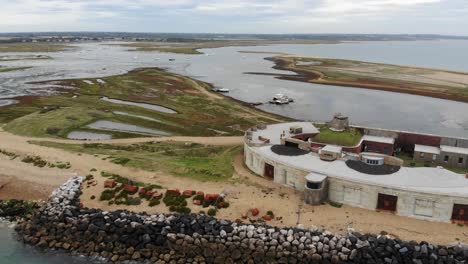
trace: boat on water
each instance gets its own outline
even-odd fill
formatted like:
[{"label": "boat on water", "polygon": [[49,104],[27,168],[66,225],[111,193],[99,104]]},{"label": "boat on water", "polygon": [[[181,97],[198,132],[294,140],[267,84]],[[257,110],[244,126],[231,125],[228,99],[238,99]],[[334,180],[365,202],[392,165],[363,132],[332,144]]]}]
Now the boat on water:
[{"label": "boat on water", "polygon": [[216,88],[215,91],[217,92],[224,93],[228,93],[230,90],[226,88]]},{"label": "boat on water", "polygon": [[294,102],[294,100],[283,94],[276,94],[272,99],[270,102],[272,104],[288,104]]}]

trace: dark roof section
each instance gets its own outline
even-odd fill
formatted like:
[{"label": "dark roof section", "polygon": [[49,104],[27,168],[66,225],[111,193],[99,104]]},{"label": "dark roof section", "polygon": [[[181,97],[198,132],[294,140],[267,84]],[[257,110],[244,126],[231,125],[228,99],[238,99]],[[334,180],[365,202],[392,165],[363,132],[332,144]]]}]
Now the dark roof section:
[{"label": "dark roof section", "polygon": [[367,174],[376,175],[385,175],[392,174],[399,171],[400,167],[399,166],[387,165],[388,164],[380,165],[370,165],[363,162],[359,160],[348,160],[345,162],[348,167],[359,172]]},{"label": "dark roof section", "polygon": [[295,147],[280,145],[274,145],[271,147],[271,151],[279,155],[288,156],[299,156],[304,155],[309,153],[311,152],[307,151]]}]

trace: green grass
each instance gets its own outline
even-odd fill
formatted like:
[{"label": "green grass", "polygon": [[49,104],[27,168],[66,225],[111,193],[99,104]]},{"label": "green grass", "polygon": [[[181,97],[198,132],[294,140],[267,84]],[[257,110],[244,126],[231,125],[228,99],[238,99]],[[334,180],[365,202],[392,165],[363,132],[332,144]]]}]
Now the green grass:
[{"label": "green grass", "polygon": [[26,56],[10,57],[8,58],[0,56],[0,62],[11,61],[28,60],[43,60],[52,59],[52,58],[48,56],[39,55],[37,56]]},{"label": "green grass", "polygon": [[223,181],[231,178],[234,172],[233,163],[234,157],[242,151],[242,146],[215,146],[174,142],[146,143],[128,145],[100,144],[68,144],[49,142],[41,142],[33,141],[33,143],[43,146],[58,148],[74,152],[84,153],[94,155],[105,155],[110,157],[108,160],[126,167],[132,167],[150,171],[156,171],[169,173],[177,176],[190,178],[202,181]]},{"label": "green grass", "polygon": [[73,47],[64,44],[40,43],[3,43],[1,44],[0,45],[0,53],[3,52],[55,52],[64,51]]},{"label": "green grass", "polygon": [[349,128],[342,132],[338,132],[330,130],[326,125],[316,125],[316,127],[320,129],[320,134],[313,138],[312,140],[315,142],[327,144],[331,144],[343,146],[356,146],[360,141],[363,135],[358,129],[354,128]]},{"label": "green grass", "polygon": [[16,67],[14,68],[0,68],[0,73],[14,71],[22,70],[32,68],[30,67]]},{"label": "green grass", "polygon": [[188,54],[197,55],[204,54],[195,48],[182,48],[162,47],[143,47],[141,48],[137,48],[137,51],[156,51],[165,53],[184,54]]},{"label": "green grass", "polygon": [[[131,72],[127,74],[102,78],[107,83],[98,85],[95,80],[93,85],[87,84],[81,80],[66,80],[62,84],[78,87],[69,93],[51,96],[31,98],[18,104],[4,107],[0,113],[0,123],[6,123],[4,129],[10,132],[24,136],[43,137],[54,137],[63,138],[71,131],[75,130],[95,132],[103,132],[89,129],[87,125],[98,120],[106,120],[130,124],[171,133],[173,135],[198,136],[217,136],[216,130],[225,132],[222,136],[242,135],[244,130],[255,125],[259,122],[269,123],[289,120],[272,114],[265,113],[226,97],[212,98],[205,93],[212,88],[209,84],[191,79],[187,77],[170,73],[157,69],[145,69]],[[107,102],[100,100],[101,96],[130,101],[161,105],[176,110],[179,114],[168,114],[139,107]],[[162,122],[156,122],[135,117],[113,114],[114,110],[157,119]],[[112,134],[114,138],[141,137],[141,135],[106,131],[105,134]],[[80,94],[74,99],[73,94]]]}]

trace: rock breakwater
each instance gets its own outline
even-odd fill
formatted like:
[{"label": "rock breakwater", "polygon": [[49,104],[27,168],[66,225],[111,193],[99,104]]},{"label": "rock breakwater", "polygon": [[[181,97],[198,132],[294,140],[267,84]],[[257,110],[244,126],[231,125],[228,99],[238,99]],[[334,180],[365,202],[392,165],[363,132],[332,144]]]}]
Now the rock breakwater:
[{"label": "rock breakwater", "polygon": [[468,250],[460,245],[450,246],[437,246],[424,242],[407,242],[385,236],[366,235],[354,233],[343,236],[315,229],[309,230],[294,228],[285,229],[262,225],[250,225],[217,219],[204,215],[152,214],[117,211],[110,212],[82,207],[79,198],[82,178],[75,176],[54,192],[47,202],[17,225],[16,229],[23,242],[43,248],[55,248],[96,257],[100,256],[115,262],[131,260],[140,261],[150,261],[154,263],[466,263],[468,258]]}]

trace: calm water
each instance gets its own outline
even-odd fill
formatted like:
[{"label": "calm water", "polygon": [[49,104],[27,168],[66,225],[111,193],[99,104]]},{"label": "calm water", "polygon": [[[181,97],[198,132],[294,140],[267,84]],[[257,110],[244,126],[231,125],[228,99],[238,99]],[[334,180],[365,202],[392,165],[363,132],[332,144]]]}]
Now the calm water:
[{"label": "calm water", "polygon": [[13,229],[4,223],[0,223],[0,264],[70,264],[99,263],[103,263],[98,260],[90,260],[90,259],[78,256],[70,256],[67,254],[54,251],[44,252],[30,246],[26,245],[16,240]]},{"label": "calm water", "polygon": [[88,125],[87,127],[98,130],[115,131],[146,135],[163,136],[168,136],[171,134],[160,130],[146,128],[134,125],[117,122],[102,120],[100,120]]},{"label": "calm water", "polygon": [[[269,54],[247,54],[237,52],[243,50],[281,52],[285,52],[310,56],[342,58],[408,65],[442,68],[468,72],[468,41],[456,40],[443,40],[439,41],[402,41],[349,43],[314,45],[279,45],[248,47],[230,47],[204,50],[206,55],[163,54],[154,52],[130,52],[125,48],[99,44],[80,44],[78,50],[48,54],[54,60],[18,61],[4,62],[0,64],[13,67],[24,66],[36,66],[33,68],[16,72],[0,73],[0,98],[10,98],[19,94],[43,93],[47,91],[31,90],[37,87],[26,82],[71,78],[86,78],[95,82],[92,78],[123,73],[138,67],[163,67],[175,72],[191,76],[212,83],[216,86],[230,89],[229,96],[249,102],[267,102],[275,93],[285,93],[296,100],[294,104],[279,106],[267,104],[259,107],[264,110],[304,120],[328,120],[334,113],[339,112],[350,116],[352,123],[363,125],[446,135],[468,137],[468,104],[432,98],[363,89],[321,85],[279,80],[269,76],[248,75],[243,72],[283,72],[272,69],[273,64],[263,59]],[[168,60],[174,58],[173,62]]]}]

